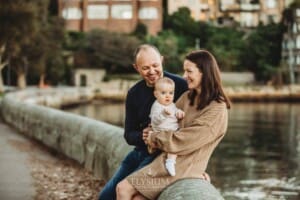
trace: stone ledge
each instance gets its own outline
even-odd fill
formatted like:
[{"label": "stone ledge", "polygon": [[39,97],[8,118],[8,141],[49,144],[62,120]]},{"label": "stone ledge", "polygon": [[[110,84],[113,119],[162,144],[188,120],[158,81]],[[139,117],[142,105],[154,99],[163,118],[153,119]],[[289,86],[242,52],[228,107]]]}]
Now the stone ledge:
[{"label": "stone ledge", "polygon": [[[58,99],[54,107],[60,106],[63,104],[80,100],[80,98],[72,99],[68,98],[74,95],[75,90],[62,90],[58,91],[52,90],[36,90],[35,92],[29,91],[25,91],[10,93],[5,96],[0,103],[0,112],[5,122],[13,126],[23,133],[40,141],[46,145],[62,153],[84,165],[87,169],[92,171],[98,177],[108,180],[113,174],[125,156],[132,148],[127,145],[123,137],[123,129],[119,127],[77,115],[39,105],[38,103],[49,106],[53,104],[43,104],[38,99],[50,99],[51,96]],[[200,179],[186,179],[177,182],[166,189],[159,198],[160,200],[173,199],[184,199],[188,200],[197,199],[207,199],[208,195],[212,195],[210,199],[215,200],[219,200],[223,199],[214,187]],[[86,94],[84,90],[83,93],[78,95],[79,97]],[[199,196],[201,190],[203,196]],[[60,98],[56,97],[57,94]]]}]

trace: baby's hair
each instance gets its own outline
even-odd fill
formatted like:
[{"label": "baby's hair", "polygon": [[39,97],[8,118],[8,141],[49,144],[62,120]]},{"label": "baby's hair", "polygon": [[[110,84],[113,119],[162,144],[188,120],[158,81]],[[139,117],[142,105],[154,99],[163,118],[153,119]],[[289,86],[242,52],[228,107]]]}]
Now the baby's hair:
[{"label": "baby's hair", "polygon": [[156,82],[154,86],[154,88],[157,88],[159,85],[164,84],[168,84],[174,87],[175,87],[175,84],[173,80],[167,77],[161,77],[163,78],[159,78]]}]

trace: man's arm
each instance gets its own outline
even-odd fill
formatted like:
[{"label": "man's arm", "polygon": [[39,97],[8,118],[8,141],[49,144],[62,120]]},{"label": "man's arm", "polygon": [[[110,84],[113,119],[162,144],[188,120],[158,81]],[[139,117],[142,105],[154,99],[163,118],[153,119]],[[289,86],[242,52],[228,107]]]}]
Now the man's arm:
[{"label": "man's arm", "polygon": [[131,96],[129,92],[126,99],[126,105],[125,126],[125,130],[124,137],[126,141],[129,145],[140,146],[145,146],[145,144],[142,137],[142,133],[141,128],[139,128],[140,125],[138,119],[137,118],[136,109],[134,106],[134,100]]}]

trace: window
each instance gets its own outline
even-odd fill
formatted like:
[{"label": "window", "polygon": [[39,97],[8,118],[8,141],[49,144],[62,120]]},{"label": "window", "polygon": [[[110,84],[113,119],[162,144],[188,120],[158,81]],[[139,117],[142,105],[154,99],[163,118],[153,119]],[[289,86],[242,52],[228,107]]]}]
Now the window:
[{"label": "window", "polygon": [[222,11],[227,10],[234,10],[239,9],[239,4],[237,4],[235,0],[220,0],[219,5],[220,3],[220,8]]},{"label": "window", "polygon": [[268,24],[276,22],[276,16],[274,15],[267,15],[267,22]]},{"label": "window", "polygon": [[297,36],[296,43],[296,48],[299,49],[300,49],[300,36]]},{"label": "window", "polygon": [[79,8],[73,7],[69,7],[71,8],[64,8],[62,11],[62,15],[64,19],[81,19],[82,17],[82,12]]},{"label": "window", "polygon": [[108,17],[108,6],[106,5],[89,5],[87,8],[87,14],[89,19],[107,19]]},{"label": "window", "polygon": [[142,19],[157,19],[158,17],[158,9],[154,7],[144,7],[140,9],[139,10],[139,18]]},{"label": "window", "polygon": [[255,20],[253,14],[249,12],[244,12],[242,13],[241,14],[241,25],[244,27],[251,27],[255,26]]},{"label": "window", "polygon": [[293,33],[297,33],[298,32],[298,28],[297,23],[294,23],[292,27],[293,27]]},{"label": "window", "polygon": [[277,4],[276,0],[265,0],[266,2],[266,7],[269,8],[276,8]]},{"label": "window", "polygon": [[296,64],[299,65],[300,63],[300,56],[298,55],[297,54]]},{"label": "window", "polygon": [[300,17],[300,9],[296,9],[296,16],[299,17]]},{"label": "window", "polygon": [[112,5],[111,9],[112,9],[111,17],[113,18],[120,19],[131,19],[132,17],[132,6],[130,5]]}]

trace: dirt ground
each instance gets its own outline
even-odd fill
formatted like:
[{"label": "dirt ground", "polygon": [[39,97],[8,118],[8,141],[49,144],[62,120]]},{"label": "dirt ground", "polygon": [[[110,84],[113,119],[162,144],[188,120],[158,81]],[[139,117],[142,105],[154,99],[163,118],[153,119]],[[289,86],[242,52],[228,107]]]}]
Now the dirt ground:
[{"label": "dirt ground", "polygon": [[34,179],[34,185],[36,189],[36,194],[34,198],[36,200],[68,200],[72,199],[81,200],[96,200],[99,192],[103,186],[105,182],[95,177],[85,169],[77,162],[68,158],[65,156],[41,144],[37,141],[33,140],[29,143],[15,140],[10,140],[9,143],[16,147],[19,151],[26,152],[30,155],[29,158],[28,163],[31,169],[31,174]]}]

